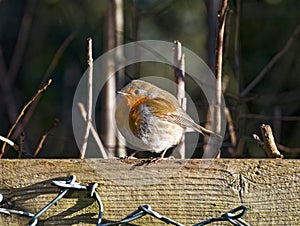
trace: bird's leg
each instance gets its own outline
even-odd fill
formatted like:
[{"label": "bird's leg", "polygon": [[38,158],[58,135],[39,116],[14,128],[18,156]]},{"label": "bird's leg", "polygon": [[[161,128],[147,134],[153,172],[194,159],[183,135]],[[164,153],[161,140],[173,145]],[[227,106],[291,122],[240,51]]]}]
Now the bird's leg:
[{"label": "bird's leg", "polygon": [[134,152],[127,156],[121,157],[119,158],[122,159],[137,159],[137,158],[133,156],[139,151],[134,151]]},{"label": "bird's leg", "polygon": [[161,154],[159,158],[162,159],[164,159],[164,157],[168,149],[165,149]]},{"label": "bird's leg", "polygon": [[166,158],[164,157],[168,149],[165,149],[160,155],[160,156],[155,158],[149,159],[148,164],[153,163],[157,163],[157,162],[165,159],[169,159],[170,158]]},{"label": "bird's leg", "polygon": [[139,151],[135,151],[131,153],[128,157],[128,159],[136,159],[138,158],[134,157]]}]

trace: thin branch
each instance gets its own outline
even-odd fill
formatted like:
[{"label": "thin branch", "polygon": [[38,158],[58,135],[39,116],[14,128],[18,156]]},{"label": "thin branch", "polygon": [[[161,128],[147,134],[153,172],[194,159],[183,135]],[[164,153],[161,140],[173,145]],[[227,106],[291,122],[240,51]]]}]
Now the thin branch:
[{"label": "thin branch", "polygon": [[241,114],[240,117],[241,118],[260,119],[258,120],[273,120],[290,121],[300,121],[300,117],[298,116],[269,116],[257,114]]},{"label": "thin branch", "polygon": [[[43,84],[48,80],[50,75],[53,71],[57,65],[57,64],[65,50],[69,45],[74,38],[76,37],[77,33],[75,32],[73,32],[66,38],[56,52],[46,72],[43,77],[41,84]],[[12,137],[17,137],[24,129],[32,115],[38,103],[39,99],[37,99],[30,107],[27,112],[22,121],[22,122],[17,128],[13,134]]]},{"label": "thin branch", "polygon": [[12,147],[17,151],[19,150],[19,146],[9,139],[4,137],[0,135],[0,140],[4,142],[5,143],[6,143]]},{"label": "thin branch", "polygon": [[[177,40],[175,41],[174,42],[174,64],[175,66],[174,71],[174,75],[177,86],[176,89],[176,95],[181,107],[185,110],[186,110],[186,106],[185,87],[185,81],[184,83],[185,77],[185,57],[183,53],[182,52],[182,48],[181,43]],[[178,152],[180,160],[185,158],[185,135],[183,134],[181,139],[175,150]]]},{"label": "thin branch", "polygon": [[279,119],[282,117],[282,111],[280,106],[276,106],[274,109],[274,116],[275,118],[273,122],[273,126],[274,136],[277,141],[280,142],[281,133],[282,129],[282,120]]},{"label": "thin branch", "polygon": [[[225,107],[225,115],[227,123],[228,130],[230,137],[231,146],[229,147],[228,148],[229,153],[234,157],[240,156],[240,152],[237,152],[237,137],[235,128],[232,117],[230,111],[228,107]],[[222,91],[224,94],[226,90],[229,82],[229,76],[223,76],[222,85]]]},{"label": "thin branch", "polygon": [[213,130],[218,134],[220,134],[221,130],[221,106],[222,86],[222,72],[223,54],[224,34],[225,29],[226,13],[227,15],[228,2],[227,0],[223,0],[222,2],[221,9],[218,15],[218,26],[217,47],[216,74],[216,88],[215,92],[216,100],[214,114],[214,123]]},{"label": "thin branch", "polygon": [[87,112],[85,120],[86,125],[85,126],[86,130],[85,131],[84,138],[82,146],[80,150],[80,157],[82,160],[85,156],[86,151],[87,147],[88,139],[91,128],[92,120],[92,98],[93,92],[92,94],[93,75],[93,67],[92,48],[92,39],[90,38],[87,39],[88,44],[87,53],[88,76],[87,89],[88,93],[87,98]]},{"label": "thin branch", "polygon": [[25,138],[25,134],[23,131],[20,136],[20,140],[19,149],[18,158],[20,159],[22,156],[22,154],[24,150],[24,144]]},{"label": "thin branch", "polygon": [[242,156],[243,154],[243,150],[245,149],[246,143],[246,139],[244,137],[240,137],[238,141],[236,153],[237,156]]},{"label": "thin branch", "polygon": [[[22,117],[25,113],[25,112],[30,105],[38,98],[40,94],[46,90],[50,85],[52,81],[51,78],[43,87],[39,89],[35,95],[26,103],[19,114],[17,118],[11,127],[7,135],[7,138],[10,138],[11,135],[16,126]],[[5,151],[6,143],[4,143],[2,147],[2,149],[0,155],[0,159],[1,159]]]},{"label": "thin branch", "polygon": [[[115,121],[114,115],[112,113],[114,110],[115,105],[116,87],[116,74],[115,69],[116,63],[116,58],[110,56],[106,61],[106,70],[105,75],[100,75],[105,77],[106,83],[102,90],[103,95],[102,98],[102,103],[100,115],[101,121],[101,129],[103,136],[103,142],[109,154],[115,156],[117,155],[116,142],[117,144],[116,135],[113,125],[114,120]],[[117,0],[108,1],[107,8],[107,25],[106,29],[105,46],[106,50],[110,50],[116,47],[117,40],[116,31],[116,8]]]},{"label": "thin branch", "polygon": [[[185,85],[184,81],[185,79],[185,58],[183,52],[182,54],[182,50],[181,43],[177,40],[175,41],[174,42],[174,63],[175,67],[174,70],[174,74],[175,80],[177,84],[176,95],[179,102],[181,104],[183,98],[185,98]],[[185,108],[185,106],[180,106],[183,108]]]},{"label": "thin branch", "polygon": [[7,73],[7,69],[6,67],[2,49],[0,46],[0,81],[1,79],[0,85],[2,96],[1,101],[2,99],[4,106],[5,104],[5,109],[6,109],[9,120],[10,123],[14,123],[13,122],[17,116],[18,113],[17,106],[14,96],[13,90],[11,87],[11,85],[8,80]]},{"label": "thin branch", "polygon": [[3,53],[2,48],[2,46],[0,46],[0,75],[2,80],[5,74],[6,76],[7,70],[5,62]]},{"label": "thin branch", "polygon": [[[122,0],[115,0],[115,28],[116,32],[115,36],[116,40],[115,45],[118,46],[124,44],[124,1]],[[117,156],[126,156],[126,141],[119,131],[117,131],[117,141],[116,139],[117,144],[116,149],[117,147]],[[116,75],[117,83],[117,87],[118,89],[124,86],[125,82],[125,70],[124,68],[117,71]],[[124,49],[119,47],[115,57],[116,61],[118,62],[119,68],[126,65],[125,64]]]},{"label": "thin branch", "polygon": [[296,28],[282,49],[273,57],[271,59],[267,64],[259,73],[255,78],[241,93],[241,97],[245,97],[263,78],[267,73],[283,56],[289,49],[295,40],[300,30],[300,24],[298,24]]},{"label": "thin branch", "polygon": [[33,157],[36,157],[39,153],[42,148],[45,141],[47,137],[50,133],[51,130],[55,127],[56,127],[59,121],[58,119],[54,119],[53,123],[51,125],[44,134],[40,140],[40,141],[34,153]]},{"label": "thin branch", "polygon": [[[229,110],[226,106],[225,110],[225,114],[228,127],[228,129],[230,137],[231,144],[233,148],[235,148],[237,144],[237,140],[234,126],[233,121]],[[237,154],[232,152],[234,152],[231,147],[230,149],[232,150],[230,150],[231,154],[235,155]]]},{"label": "thin branch", "polygon": [[36,0],[29,0],[31,1],[26,1],[28,2],[24,13],[18,35],[17,40],[13,54],[10,65],[8,73],[8,82],[12,85],[15,80],[21,65],[23,56],[25,51],[30,32],[33,18],[34,10],[34,8],[36,4]]},{"label": "thin branch", "polygon": [[[93,125],[92,123],[90,128],[93,136],[96,142],[96,143],[98,146],[103,158],[106,159],[108,159],[108,156],[102,143],[96,130]],[[87,115],[84,105],[82,103],[78,103],[78,106],[80,111],[83,118],[86,119]]]},{"label": "thin branch", "polygon": [[287,153],[300,153],[300,148],[293,148],[287,147],[278,143],[276,143],[276,144],[278,148],[279,149]]},{"label": "thin branch", "polygon": [[238,93],[240,92],[241,86],[241,71],[240,55],[241,51],[240,53],[240,10],[241,6],[240,0],[236,0],[235,3],[236,3],[235,10],[235,16],[236,14],[235,21],[234,40],[234,56],[235,68],[234,66],[235,74],[236,78],[238,82]]},{"label": "thin branch", "polygon": [[[277,148],[287,153],[300,153],[300,148],[290,148],[285,146],[278,143],[276,143]],[[263,150],[264,142],[260,140],[259,136],[255,134],[253,134],[253,137],[256,142],[259,146],[259,148],[260,146]]]},{"label": "thin branch", "polygon": [[[218,14],[218,29],[217,36],[216,57],[216,71],[215,92],[215,100],[213,112],[213,116],[212,129],[216,134],[220,134],[221,132],[221,112],[222,90],[222,71],[224,42],[225,24],[228,6],[228,2],[227,0],[223,0],[221,6],[221,8]],[[220,151],[219,151],[216,157],[217,158],[221,157],[220,156]]]},{"label": "thin branch", "polygon": [[77,32],[73,32],[65,39],[56,52],[49,66],[48,67],[46,72],[44,76],[42,81],[44,82],[44,81],[48,80],[50,76],[56,67],[61,57],[66,49],[74,39],[77,35]]},{"label": "thin branch", "polygon": [[252,136],[254,140],[257,144],[259,147],[263,149],[264,142],[263,142],[257,134],[253,134]]},{"label": "thin branch", "polygon": [[262,124],[260,128],[262,134],[263,140],[262,142],[258,135],[254,134],[253,133],[253,137],[256,142],[260,148],[262,148],[269,158],[283,158],[283,155],[278,151],[274,138],[271,127],[268,125]]}]

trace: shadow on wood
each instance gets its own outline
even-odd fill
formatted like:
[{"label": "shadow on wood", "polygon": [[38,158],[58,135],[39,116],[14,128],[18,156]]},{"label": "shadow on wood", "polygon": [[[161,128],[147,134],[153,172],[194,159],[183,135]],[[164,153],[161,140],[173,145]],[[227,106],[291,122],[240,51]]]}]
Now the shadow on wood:
[{"label": "shadow on wood", "polygon": [[[267,159],[226,159],[210,160],[206,159],[178,160],[166,160],[153,165],[137,167],[132,167],[142,160],[107,160],[101,159],[79,160],[35,160],[0,160],[0,193],[15,201],[15,209],[27,211],[35,213],[51,201],[58,193],[59,189],[51,184],[51,180],[64,180],[67,175],[76,175],[78,182],[87,183],[97,182],[99,185],[98,190],[104,205],[104,219],[116,221],[121,219],[141,205],[150,204],[152,209],[185,225],[191,225],[212,217],[218,217],[223,213],[240,205],[244,205],[248,207],[247,215],[242,218],[253,225],[300,225],[299,212],[299,196],[300,190],[299,179],[300,175],[299,160]],[[98,204],[91,198],[87,197],[87,191],[73,192],[69,198],[64,198],[42,215],[38,225],[95,225],[98,213]],[[29,219],[15,215],[7,216],[0,213],[0,225],[27,225]],[[146,216],[132,223],[139,225],[165,225],[157,219]]]}]

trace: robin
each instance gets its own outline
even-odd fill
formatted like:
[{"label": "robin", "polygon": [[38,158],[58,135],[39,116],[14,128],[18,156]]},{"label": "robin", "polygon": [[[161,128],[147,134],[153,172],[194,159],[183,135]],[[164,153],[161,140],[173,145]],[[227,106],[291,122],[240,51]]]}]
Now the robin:
[{"label": "robin", "polygon": [[180,142],[182,136],[186,129],[191,129],[204,135],[213,135],[219,137],[220,136],[209,130],[199,125],[181,108],[177,99],[172,94],[149,83],[141,80],[134,80],[117,92],[122,96],[116,110],[116,123],[119,130],[126,140],[128,142],[143,151],[149,151],[157,153],[161,153],[160,157],[153,160],[156,161],[164,158],[166,151]]}]

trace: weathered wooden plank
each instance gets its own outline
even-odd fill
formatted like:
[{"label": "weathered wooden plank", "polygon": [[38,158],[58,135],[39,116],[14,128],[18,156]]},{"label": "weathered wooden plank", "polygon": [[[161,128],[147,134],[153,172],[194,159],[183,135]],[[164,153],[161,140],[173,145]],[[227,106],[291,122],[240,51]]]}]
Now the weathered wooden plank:
[{"label": "weathered wooden plank", "polygon": [[[139,206],[145,204],[150,204],[152,209],[185,225],[191,225],[211,217],[216,217],[225,212],[242,204],[248,207],[248,213],[243,219],[254,225],[300,225],[299,212],[300,187],[299,183],[300,173],[299,160],[246,160],[240,159],[196,160],[170,160],[147,166],[133,166],[142,160],[114,160],[93,159],[89,160],[0,160],[0,193],[14,200],[16,204],[15,208],[35,213],[44,206],[57,195],[58,189],[50,184],[52,180],[60,180],[71,174],[76,175],[78,182],[96,182],[100,184],[98,190],[105,207],[104,218],[111,220],[120,220]],[[97,216],[98,207],[94,200],[86,196],[87,192],[74,192],[70,198],[63,198],[57,205],[50,208],[41,218],[40,225],[95,225]],[[29,219],[15,215],[7,216],[0,213],[0,225],[26,225]],[[165,225],[158,220],[147,216],[134,222],[138,225]]]}]

